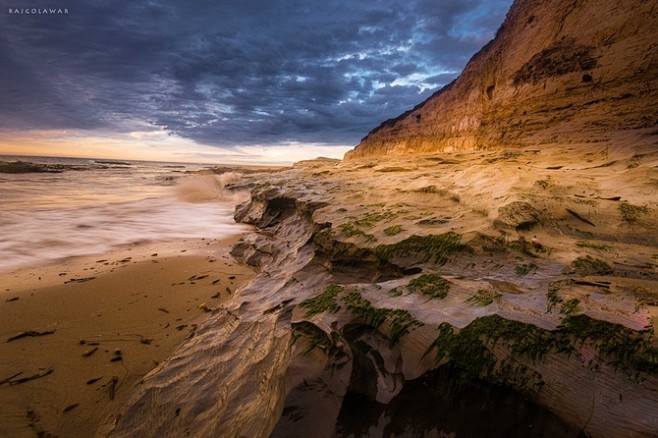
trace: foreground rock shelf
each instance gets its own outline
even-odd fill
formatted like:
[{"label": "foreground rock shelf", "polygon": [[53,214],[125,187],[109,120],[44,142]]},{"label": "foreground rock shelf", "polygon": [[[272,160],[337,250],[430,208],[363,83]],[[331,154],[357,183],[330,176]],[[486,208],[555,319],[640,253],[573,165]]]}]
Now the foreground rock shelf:
[{"label": "foreground rock shelf", "polygon": [[[238,208],[236,220],[256,225],[260,230],[235,246],[233,255],[261,272],[249,286],[235,292],[226,306],[218,309],[177,354],[146,377],[118,422],[103,429],[112,436],[132,436],[141,432],[186,436],[343,436],[356,435],[442,436],[490,432],[489,436],[651,436],[658,428],[658,347],[655,336],[658,301],[658,152],[651,149],[581,145],[559,148],[535,148],[378,159],[306,162],[284,172],[246,175],[241,185],[252,190],[252,200]],[[487,406],[511,414],[495,416]]]}]

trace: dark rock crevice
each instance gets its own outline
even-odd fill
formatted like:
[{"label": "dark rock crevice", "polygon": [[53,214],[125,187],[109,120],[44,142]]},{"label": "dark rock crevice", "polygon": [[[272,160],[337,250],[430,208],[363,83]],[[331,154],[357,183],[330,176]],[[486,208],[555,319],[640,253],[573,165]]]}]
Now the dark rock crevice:
[{"label": "dark rock crevice", "polygon": [[451,388],[450,376],[442,367],[406,383],[401,392],[387,404],[378,403],[352,390],[346,394],[336,425],[333,436],[338,437],[361,436],[384,437],[392,436],[401,437],[452,436],[477,437],[524,437],[585,437],[578,429],[565,423],[554,414],[529,400],[522,394],[510,389],[497,386],[481,381],[473,381],[457,390]]},{"label": "dark rock crevice", "polygon": [[386,281],[403,275],[402,268],[381,258],[372,249],[360,247],[352,243],[340,241],[334,238],[330,224],[324,224],[322,229],[314,234],[315,253],[317,258],[331,273],[336,283],[343,284]]},{"label": "dark rock crevice", "polygon": [[[342,329],[342,334],[352,351],[353,360],[352,371],[348,391],[362,395],[374,401],[388,400],[392,395],[397,394],[404,384],[404,379],[401,369],[402,361],[399,349],[391,345],[390,340],[375,328],[369,325],[355,324],[348,324]],[[382,388],[382,381],[385,381],[385,388]]]}]

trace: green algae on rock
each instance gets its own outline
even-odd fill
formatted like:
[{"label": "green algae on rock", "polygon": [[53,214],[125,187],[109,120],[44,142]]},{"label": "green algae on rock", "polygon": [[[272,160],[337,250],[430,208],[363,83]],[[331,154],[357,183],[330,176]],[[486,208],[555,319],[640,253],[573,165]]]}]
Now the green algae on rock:
[{"label": "green algae on rock", "polygon": [[300,307],[307,308],[306,317],[312,316],[316,314],[328,311],[335,313],[340,309],[340,307],[337,302],[337,297],[345,288],[331,283],[322,293],[313,298],[308,299],[300,303]]},{"label": "green algae on rock", "polygon": [[419,293],[432,299],[442,299],[447,297],[450,287],[450,283],[438,274],[424,274],[412,280],[411,280],[407,286],[408,290],[413,293]]},{"label": "green algae on rock", "polygon": [[597,320],[584,315],[566,315],[559,330],[550,331],[528,324],[503,318],[497,315],[478,318],[463,329],[457,329],[447,323],[442,323],[438,329],[438,335],[425,354],[434,352],[436,363],[448,363],[449,368],[462,378],[489,378],[495,375],[496,368],[505,361],[496,357],[493,352],[494,346],[499,345],[508,350],[510,356],[530,359],[532,362],[541,361],[551,352],[570,355],[578,353],[586,343],[596,350],[598,360],[609,364],[631,376],[636,376],[640,372],[658,374],[658,348],[653,346],[653,333],[649,331],[643,332],[634,331],[618,324]]},{"label": "green algae on rock", "polygon": [[429,235],[425,236],[413,235],[397,243],[386,245],[380,245],[375,248],[375,254],[384,260],[391,260],[397,258],[416,258],[423,262],[432,262],[437,265],[442,265],[446,263],[450,255],[462,248],[461,243],[461,236],[453,232],[449,232],[441,235]]}]

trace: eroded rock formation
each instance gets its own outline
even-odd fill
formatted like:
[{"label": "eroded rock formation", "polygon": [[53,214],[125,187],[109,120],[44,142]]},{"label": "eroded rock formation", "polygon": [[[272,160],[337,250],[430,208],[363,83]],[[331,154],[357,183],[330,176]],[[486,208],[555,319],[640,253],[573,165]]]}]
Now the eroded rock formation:
[{"label": "eroded rock formation", "polygon": [[[580,431],[594,437],[650,436],[658,427],[658,345],[654,336],[658,312],[658,203],[658,152],[610,151],[592,144],[587,148],[525,149],[348,161],[247,176],[243,183],[252,187],[252,200],[239,208],[235,218],[260,228],[234,248],[234,256],[262,271],[251,285],[235,292],[173,357],[145,378],[134,399],[110,430],[110,436],[162,435],[223,436],[349,436],[353,434],[417,436],[477,434],[484,423],[491,436],[577,436]],[[498,403],[519,414],[497,421],[490,413]],[[455,403],[466,410],[449,410]]]},{"label": "eroded rock formation", "polygon": [[650,1],[594,0],[516,0],[494,39],[474,56],[456,80],[413,109],[394,119],[386,121],[370,132],[354,150],[347,153],[346,158],[374,155],[398,155],[423,152],[483,149],[549,144],[607,143],[616,145],[655,144],[658,118],[658,5]]}]

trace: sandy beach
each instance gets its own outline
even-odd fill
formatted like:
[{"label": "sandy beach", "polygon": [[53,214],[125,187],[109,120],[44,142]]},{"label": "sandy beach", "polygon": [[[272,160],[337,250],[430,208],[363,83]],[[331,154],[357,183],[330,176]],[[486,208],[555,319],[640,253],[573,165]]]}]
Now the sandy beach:
[{"label": "sandy beach", "polygon": [[212,309],[221,306],[224,299],[254,275],[252,269],[239,264],[228,254],[239,235],[222,240],[201,239],[126,247],[108,255],[68,259],[55,265],[0,274],[0,426],[0,437],[94,436],[100,422],[111,421],[140,380],[174,352],[195,330],[199,323],[212,315]]}]

